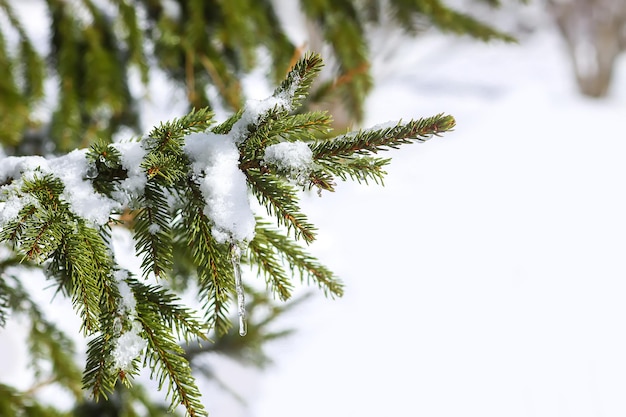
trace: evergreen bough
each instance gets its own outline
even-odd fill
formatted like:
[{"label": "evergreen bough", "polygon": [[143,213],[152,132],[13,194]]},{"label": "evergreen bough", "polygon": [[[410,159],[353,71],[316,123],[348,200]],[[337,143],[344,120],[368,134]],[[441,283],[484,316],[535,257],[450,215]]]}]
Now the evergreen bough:
[{"label": "evergreen bough", "polygon": [[[270,98],[260,102],[249,102],[239,112],[218,124],[206,107],[158,126],[140,140],[123,143],[102,143],[55,158],[29,157],[6,157],[0,160],[0,242],[9,249],[0,269],[0,324],[12,311],[29,315],[34,328],[28,333],[35,361],[45,356],[53,362],[52,377],[80,397],[79,370],[73,365],[71,341],[45,317],[16,277],[6,272],[9,265],[45,265],[45,272],[60,294],[69,297],[82,323],[82,332],[89,340],[81,386],[96,398],[118,395],[117,382],[124,384],[141,399],[146,395],[130,383],[142,367],[150,368],[152,378],[166,391],[172,410],[181,404],[189,416],[207,415],[189,364],[194,342],[208,343],[209,330],[224,336],[232,326],[231,305],[242,287],[235,283],[240,263],[250,264],[265,278],[268,294],[288,301],[294,287],[294,275],[317,286],[328,296],[342,296],[342,282],[297,242],[312,243],[317,231],[300,209],[298,199],[300,190],[334,191],[336,179],[381,182],[390,159],[378,157],[378,152],[405,144],[424,141],[454,128],[454,118],[444,114],[332,136],[329,132],[330,117],[323,112],[298,112],[323,61],[312,53],[297,62]],[[141,276],[135,276],[118,265],[110,247],[113,227],[125,227],[132,231],[137,256],[141,259]],[[202,310],[197,312],[182,303],[177,291],[180,262],[191,264]],[[11,416],[25,399],[8,386],[0,386],[0,390],[14,393],[0,397],[0,414]],[[253,213],[249,205],[239,203],[253,195],[267,213]],[[53,339],[37,337],[42,331],[55,334]]]}]

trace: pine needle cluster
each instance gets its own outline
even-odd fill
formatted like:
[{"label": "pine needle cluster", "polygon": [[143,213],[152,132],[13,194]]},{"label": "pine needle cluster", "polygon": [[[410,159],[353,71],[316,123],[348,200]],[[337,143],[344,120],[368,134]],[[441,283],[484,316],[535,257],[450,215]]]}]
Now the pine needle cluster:
[{"label": "pine needle cluster", "polygon": [[[388,159],[379,158],[376,153],[408,143],[421,142],[450,130],[455,122],[451,116],[443,115],[391,124],[333,137],[329,133],[329,117],[323,113],[298,112],[323,61],[312,53],[297,62],[270,98],[257,102],[251,101],[225,122],[217,123],[208,109],[201,109],[157,126],[140,141],[114,144],[100,143],[56,158],[8,157],[0,161],[0,241],[10,254],[0,270],[0,322],[13,312],[28,314],[37,327],[31,333],[34,352],[52,359],[55,378],[78,395],[81,387],[96,398],[116,395],[118,382],[129,386],[142,367],[149,368],[152,378],[166,391],[172,410],[181,404],[189,417],[207,415],[190,364],[194,343],[212,344],[207,335],[227,336],[232,326],[231,312],[239,290],[235,278],[239,264],[249,264],[266,280],[267,296],[290,300],[296,279],[319,287],[328,297],[342,296],[342,282],[301,246],[315,240],[317,230],[298,206],[301,190],[333,191],[337,178],[381,182]],[[60,293],[70,299],[82,324],[82,334],[89,339],[83,379],[70,359],[72,348],[64,336],[41,340],[36,336],[43,331],[58,334],[5,266],[16,265],[45,265],[45,273]],[[125,227],[132,231],[136,254],[141,260],[141,270],[137,276],[119,266],[112,248],[111,235],[113,227]],[[188,278],[198,288],[199,312],[185,305],[175,290],[177,265],[183,260],[193,267]],[[247,198],[256,198],[266,213],[252,213]]]}]

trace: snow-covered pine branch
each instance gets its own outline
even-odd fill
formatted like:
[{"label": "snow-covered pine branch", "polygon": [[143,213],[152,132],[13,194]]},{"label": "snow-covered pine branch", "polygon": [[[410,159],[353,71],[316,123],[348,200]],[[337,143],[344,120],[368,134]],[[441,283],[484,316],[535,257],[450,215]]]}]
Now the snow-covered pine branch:
[{"label": "snow-covered pine branch", "polygon": [[[442,115],[379,127],[329,139],[329,119],[324,113],[296,113],[322,63],[318,55],[308,55],[298,62],[272,96],[265,100],[248,102],[245,108],[223,123],[215,124],[210,111],[202,109],[156,127],[140,141],[110,144],[102,143],[58,157],[7,157],[0,159],[0,241],[28,261],[45,265],[50,280],[70,298],[83,323],[84,334],[90,338],[83,383],[96,396],[112,392],[118,379],[128,384],[142,363],[147,364],[161,387],[166,386],[172,407],[183,404],[189,416],[206,415],[189,365],[179,342],[205,337],[210,328],[222,335],[232,326],[229,317],[231,300],[238,295],[241,323],[244,327],[243,285],[238,277],[239,262],[251,262],[266,279],[268,290],[283,300],[289,299],[293,285],[292,271],[297,271],[303,281],[312,282],[331,296],[342,296],[343,288],[336,276],[297,244],[297,240],[314,241],[315,229],[300,210],[298,188],[332,190],[334,177],[382,180],[382,166],[389,161],[374,156],[379,150],[417,141],[446,132],[455,125],[452,117]],[[204,303],[201,315],[183,306],[176,295],[158,284],[146,285],[119,266],[110,248],[111,227],[125,227],[133,231],[136,253],[141,260],[143,278],[172,279],[175,262],[188,262],[195,271],[195,279]],[[275,224],[288,228],[286,233],[251,208],[250,199],[257,198]]]}]

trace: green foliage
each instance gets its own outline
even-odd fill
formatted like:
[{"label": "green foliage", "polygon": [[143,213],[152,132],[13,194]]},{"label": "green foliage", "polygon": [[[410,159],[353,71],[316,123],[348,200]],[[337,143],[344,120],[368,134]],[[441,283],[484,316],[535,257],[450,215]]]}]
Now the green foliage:
[{"label": "green foliage", "polygon": [[[246,338],[233,339],[231,302],[242,289],[235,284],[232,261],[248,263],[266,278],[267,294],[254,291],[249,306],[268,304],[273,297],[289,301],[294,287],[293,276],[319,287],[328,296],[342,296],[342,282],[297,243],[314,241],[316,230],[299,208],[299,189],[333,190],[334,177],[381,181],[387,161],[376,156],[379,151],[426,139],[454,128],[454,118],[441,115],[328,138],[328,116],[322,113],[297,113],[323,63],[318,55],[307,55],[294,66],[272,96],[261,102],[251,102],[224,123],[215,124],[208,109],[198,110],[156,127],[142,141],[119,144],[96,143],[90,149],[47,160],[39,157],[10,157],[2,161],[0,198],[1,240],[16,260],[46,266],[45,272],[60,294],[69,298],[81,320],[83,334],[89,339],[82,387],[95,398],[119,395],[118,381],[129,387],[142,366],[147,368],[169,399],[171,411],[181,404],[188,416],[206,415],[190,364],[198,343],[212,345],[215,352],[227,347],[260,364],[266,363],[259,346],[244,347]],[[71,365],[71,343],[36,309],[16,307],[30,301],[18,282],[0,268],[0,311],[3,318],[13,310],[28,312],[33,323],[31,349],[36,361],[45,356],[52,361],[54,379],[80,397],[75,366]],[[141,260],[141,280],[120,267],[110,248],[113,227],[125,227],[132,233],[136,254]],[[247,223],[247,211],[224,222],[220,210],[240,213],[241,207],[228,205],[241,194],[254,196],[267,212],[267,217],[251,217],[252,230],[240,233]],[[260,343],[286,333],[268,331],[267,324],[281,311],[275,311],[266,318],[252,318],[250,343]],[[173,287],[197,288],[199,312],[183,304]],[[268,158],[270,147],[288,152],[284,160]],[[243,186],[220,194],[222,187],[239,183]],[[238,247],[244,252],[241,259],[230,259]],[[308,160],[289,166],[304,155]],[[142,402],[139,393],[132,399]],[[208,341],[210,333],[216,342]]]},{"label": "green foliage", "polygon": [[44,406],[35,401],[29,396],[19,392],[13,388],[4,384],[0,384],[0,414],[4,417],[70,417],[69,413],[59,411],[52,407]]},{"label": "green foliage", "polygon": [[[280,25],[274,1],[260,0],[108,0],[105,7],[97,0],[48,0],[42,2],[50,32],[48,45],[33,44],[18,0],[0,0],[0,14],[6,24],[0,27],[0,144],[9,155],[60,154],[59,158],[0,159],[0,327],[16,315],[26,322],[29,358],[35,378],[34,386],[22,391],[0,384],[0,416],[67,417],[71,414],[39,403],[37,391],[52,384],[70,393],[78,405],[71,416],[161,416],[181,405],[186,415],[206,415],[191,369],[219,382],[219,377],[199,357],[210,353],[225,355],[261,367],[271,362],[262,349],[265,342],[290,334],[291,330],[275,330],[272,321],[303,300],[292,297],[297,280],[320,288],[327,297],[342,296],[344,289],[340,280],[301,246],[315,241],[317,230],[300,208],[299,197],[302,190],[333,191],[337,179],[382,183],[389,159],[377,156],[379,151],[423,140],[451,129],[455,120],[443,115],[332,137],[330,115],[320,109],[328,99],[340,98],[357,122],[362,119],[364,99],[372,86],[367,29],[380,23],[385,12],[408,33],[414,34],[431,25],[452,34],[465,34],[484,40],[511,38],[435,0],[303,0],[299,4],[306,19],[327,44],[332,66],[329,79],[315,80],[322,66],[319,55],[302,55],[306,45],[295,45]],[[210,176],[187,149],[193,134],[201,134],[209,146],[222,141],[237,151],[236,167],[248,192],[266,211],[253,218],[255,225],[249,239],[225,237],[212,213],[205,180]],[[146,85],[158,70],[186,92],[188,114],[156,126],[141,141],[111,144],[125,127],[140,133],[139,102],[145,94],[131,84],[138,79]],[[22,280],[35,269],[42,269],[57,295],[71,300],[87,342],[85,369],[80,372],[72,339],[47,317]],[[245,284],[249,333],[243,338],[233,328],[233,300],[237,293],[231,256],[234,247],[242,247],[242,260],[265,279],[266,292]],[[262,105],[247,105],[240,80],[245,73],[264,65],[269,78],[280,85]],[[130,230],[141,267],[136,277],[121,268],[111,251],[114,228]],[[310,163],[297,169],[266,158],[266,148],[283,143],[305,144],[311,154]],[[144,366],[170,399],[169,408],[158,404],[133,380]],[[92,210],[106,214],[97,218],[75,202],[87,188]],[[197,293],[198,311],[183,304],[178,293]],[[228,119],[216,124],[212,109],[222,106],[234,112]],[[81,166],[72,180],[61,171]],[[131,340],[131,353],[121,351],[122,340]],[[85,153],[63,154],[79,146]],[[499,0],[481,0],[495,6]]]},{"label": "green foliage", "polygon": [[293,286],[284,269],[284,265],[288,265],[291,276],[295,271],[299,273],[301,280],[313,281],[328,296],[343,296],[343,284],[335,278],[333,273],[325,267],[294,242],[276,230],[272,229],[268,223],[258,220],[255,238],[250,245],[250,255],[252,263],[266,276],[268,286],[283,300],[287,300],[291,295],[291,290]]},{"label": "green foliage", "polygon": [[[12,154],[45,154],[53,143],[55,151],[62,153],[78,147],[87,147],[104,137],[108,141],[125,128],[140,131],[138,104],[145,94],[132,83],[138,80],[146,85],[155,71],[161,71],[185,92],[189,110],[222,107],[236,112],[243,107],[245,96],[240,80],[243,75],[260,66],[265,67],[272,82],[279,82],[308,45],[295,45],[279,21],[275,3],[268,0],[112,0],[103,3],[93,0],[49,0],[40,3],[49,19],[50,36],[48,44],[34,45],[18,0],[0,0],[0,12],[8,23],[0,29],[0,143]],[[302,0],[298,3],[305,18],[328,46],[328,58],[334,62],[330,77],[318,84],[304,105],[322,107],[332,98],[339,98],[358,123],[362,120],[364,100],[372,86],[369,59],[372,52],[366,35],[369,28],[381,24],[383,14],[390,15],[393,22],[413,36],[431,25],[452,34],[473,36],[478,39],[511,41],[511,37],[494,29],[474,18],[450,8],[440,0],[344,0],[340,1]],[[494,6],[499,5],[497,0],[481,0]],[[43,89],[46,81],[55,87]],[[50,114],[42,112],[44,102]]]}]

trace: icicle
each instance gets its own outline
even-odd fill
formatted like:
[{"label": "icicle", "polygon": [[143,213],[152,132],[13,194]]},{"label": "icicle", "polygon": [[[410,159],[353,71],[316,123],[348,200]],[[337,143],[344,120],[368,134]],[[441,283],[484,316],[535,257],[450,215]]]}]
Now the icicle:
[{"label": "icicle", "polygon": [[238,245],[233,243],[230,248],[231,260],[233,267],[238,306],[239,326],[239,332],[240,336],[245,336],[247,333],[246,312],[245,303],[245,295],[241,275],[241,265],[240,267],[241,250]]},{"label": "icicle", "polygon": [[93,179],[97,177],[98,175],[98,170],[95,164],[94,165],[93,163],[88,165],[85,176],[89,179]]}]

